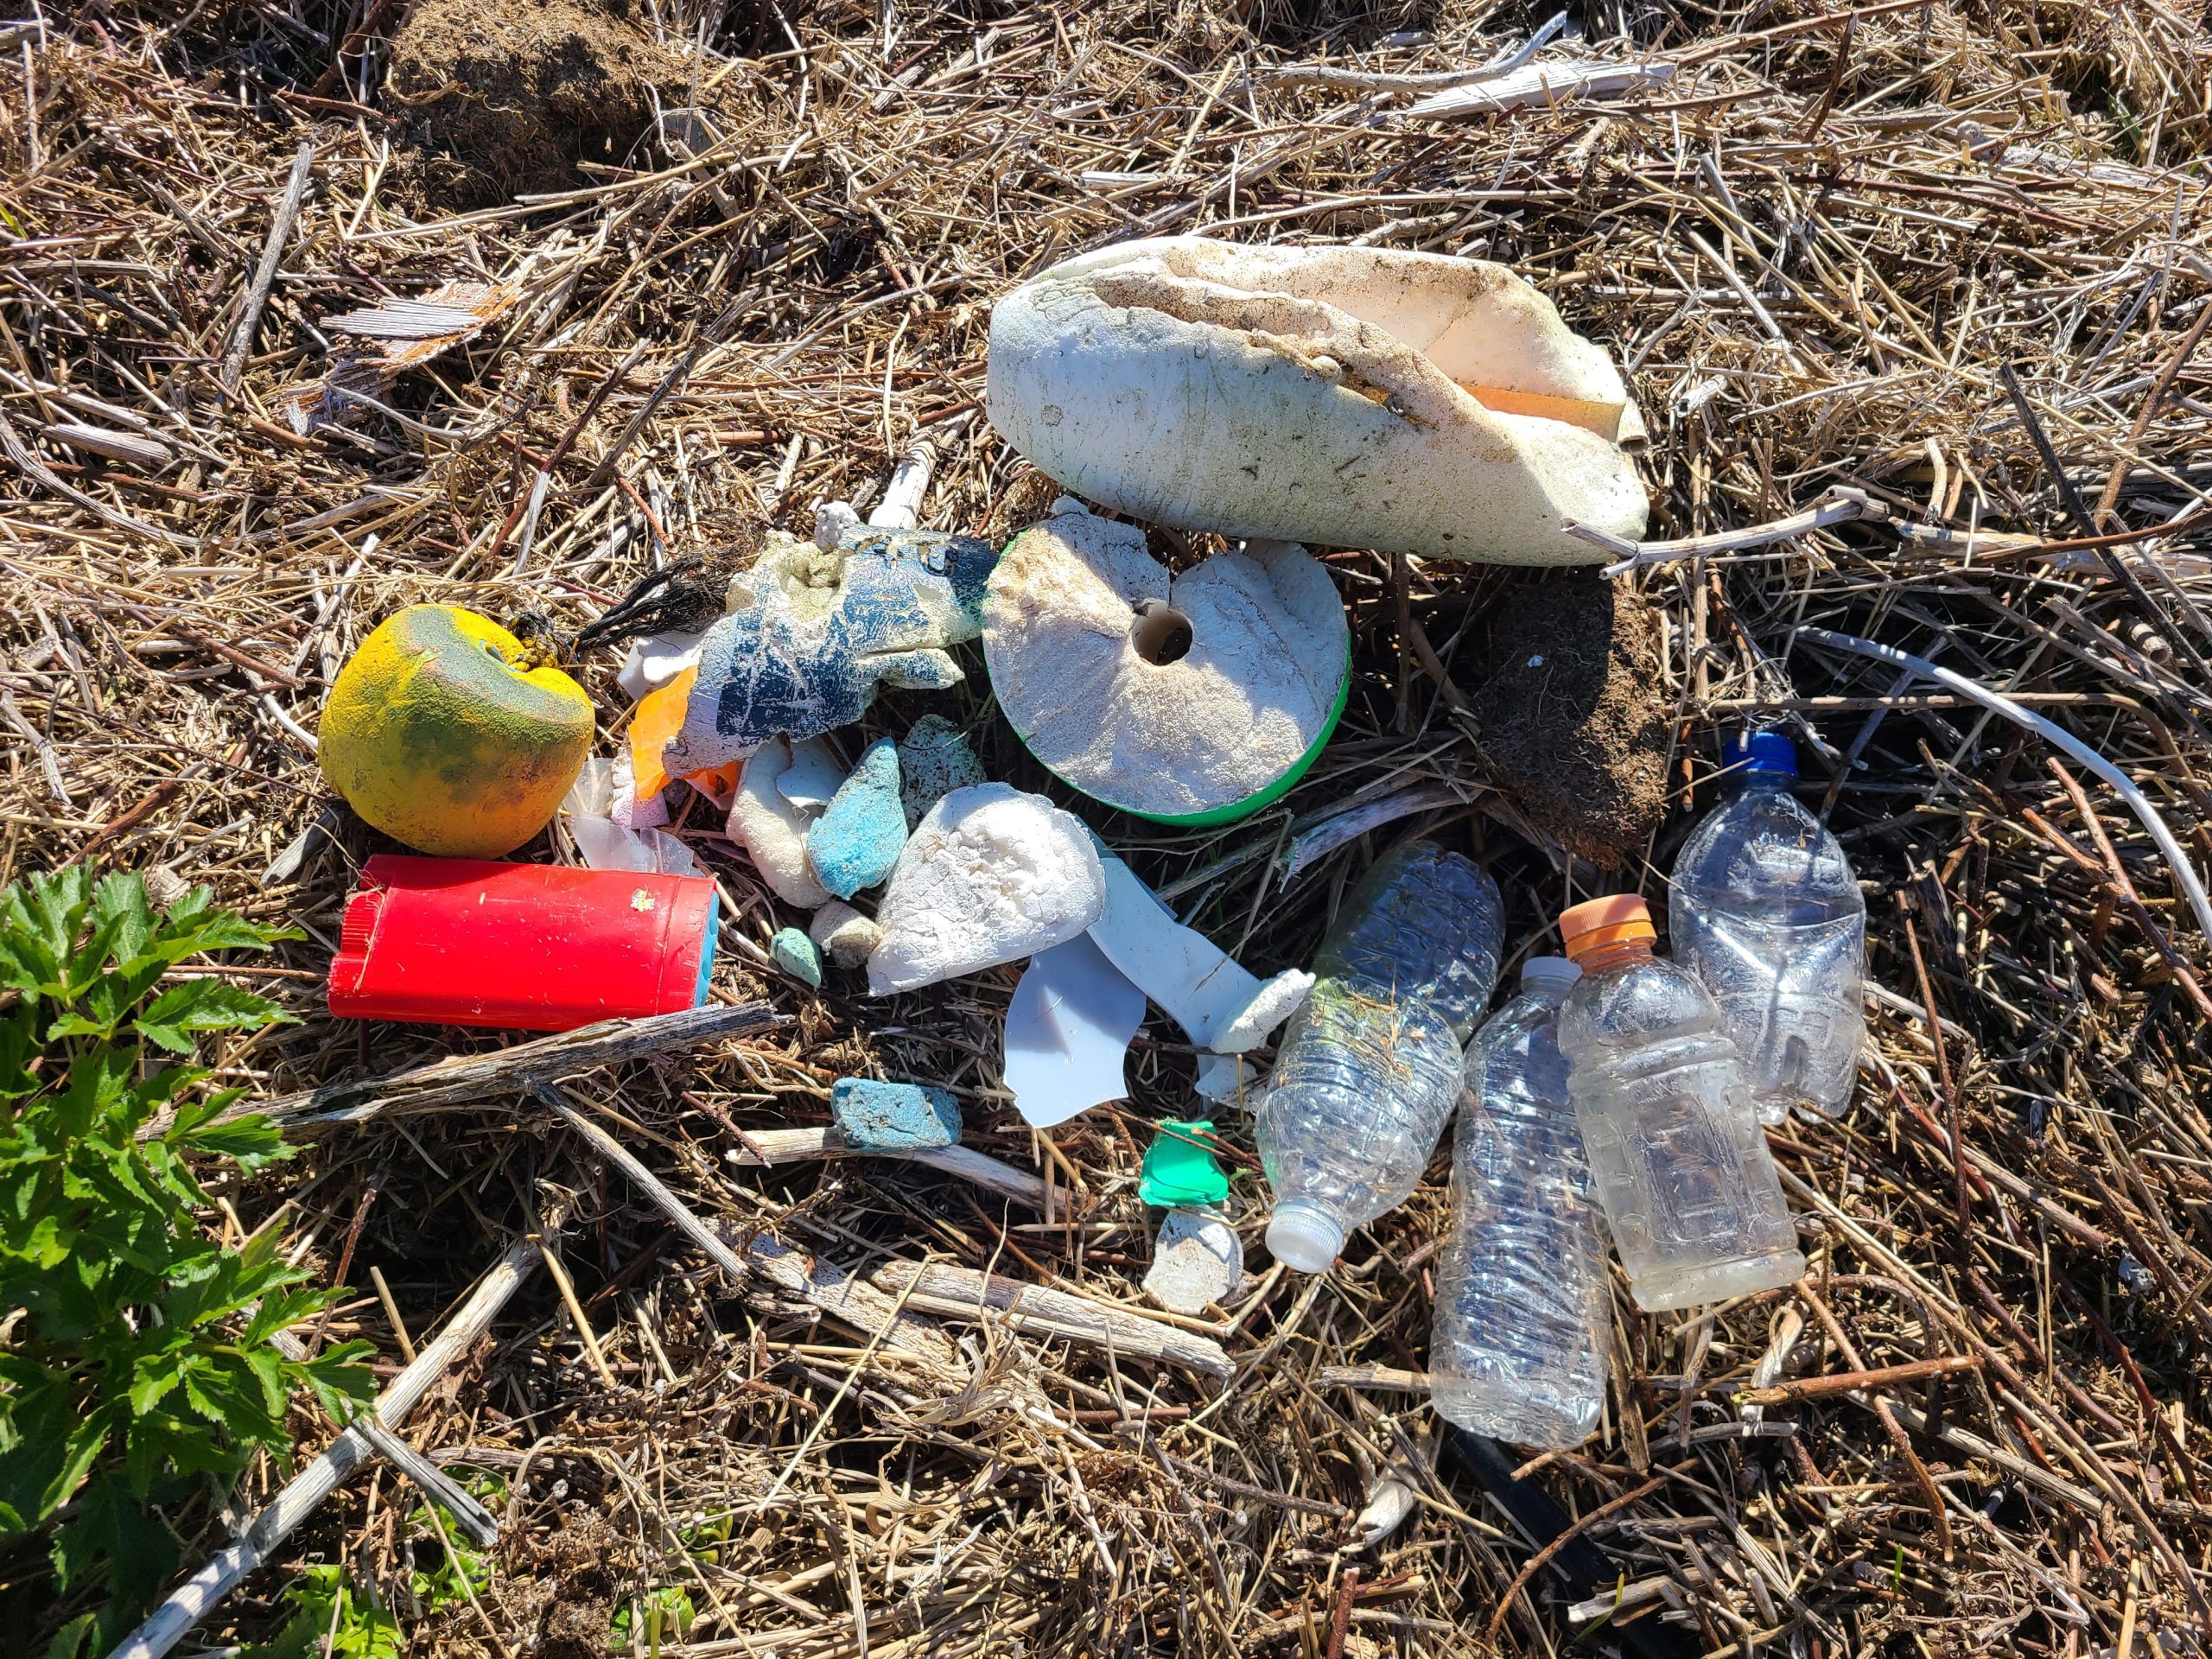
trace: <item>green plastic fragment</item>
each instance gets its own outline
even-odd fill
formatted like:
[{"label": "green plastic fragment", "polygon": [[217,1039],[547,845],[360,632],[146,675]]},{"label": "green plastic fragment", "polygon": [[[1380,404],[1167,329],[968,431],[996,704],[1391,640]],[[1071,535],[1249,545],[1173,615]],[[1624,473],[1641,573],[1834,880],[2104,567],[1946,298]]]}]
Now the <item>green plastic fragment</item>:
[{"label": "green plastic fragment", "polygon": [[1161,1122],[1142,1160],[1139,1195],[1147,1205],[1160,1207],[1202,1206],[1220,1204],[1229,1192],[1230,1179],[1216,1160],[1217,1147],[1211,1121]]}]

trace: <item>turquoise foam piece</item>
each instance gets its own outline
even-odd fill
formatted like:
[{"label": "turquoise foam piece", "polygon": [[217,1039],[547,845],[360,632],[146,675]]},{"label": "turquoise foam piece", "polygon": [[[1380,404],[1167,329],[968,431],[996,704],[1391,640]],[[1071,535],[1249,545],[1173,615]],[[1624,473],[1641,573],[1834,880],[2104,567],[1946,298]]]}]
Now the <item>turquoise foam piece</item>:
[{"label": "turquoise foam piece", "polygon": [[769,947],[771,957],[779,968],[812,988],[819,988],[823,976],[823,965],[819,949],[807,933],[792,926],[780,929],[772,938]]},{"label": "turquoise foam piece", "polygon": [[899,759],[895,743],[887,737],[871,744],[807,835],[808,856],[819,882],[830,893],[844,900],[887,879],[908,838],[907,821],[901,801]]},{"label": "turquoise foam piece", "polygon": [[943,1090],[916,1084],[848,1077],[833,1083],[830,1103],[835,1124],[844,1142],[856,1151],[882,1153],[920,1151],[952,1145],[961,1138],[962,1121],[955,1098]]}]

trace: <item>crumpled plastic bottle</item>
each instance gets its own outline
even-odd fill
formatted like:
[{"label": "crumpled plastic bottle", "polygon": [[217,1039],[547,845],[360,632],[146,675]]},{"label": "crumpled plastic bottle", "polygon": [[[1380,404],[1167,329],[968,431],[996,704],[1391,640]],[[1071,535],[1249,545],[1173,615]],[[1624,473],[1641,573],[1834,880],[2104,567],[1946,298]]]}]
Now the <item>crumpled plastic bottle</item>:
[{"label": "crumpled plastic bottle", "polygon": [[1741,1053],[1749,1090],[1761,1122],[1777,1124],[1800,1102],[1833,1116],[1849,1104],[1864,1034],[1865,903],[1848,862],[1834,836],[1789,792],[1797,774],[1793,745],[1779,733],[1758,733],[1728,745],[1730,796],[1694,830],[1676,860],[1669,897],[1669,929],[1674,960],[1700,978],[1720,1009],[1726,1029]]},{"label": "crumpled plastic bottle", "polygon": [[1686,969],[1651,954],[1655,931],[1643,899],[1624,895],[1577,905],[1559,918],[1567,953],[1584,971],[1560,1014],[1558,1041],[1569,1065],[1569,1086],[1592,1179],[1637,1305],[1649,1312],[1693,1306],[1791,1283],[1806,1270],[1773,1161],[1751,1104],[1739,1060],[1710,995]]},{"label": "crumpled plastic bottle", "polygon": [[1526,1446],[1562,1448],[1579,1444],[1594,1430],[1604,1398],[1611,1332],[1605,1255],[1556,1032],[1558,1013],[1580,972],[1562,957],[1535,957],[1522,964],[1521,993],[1484,1025],[1467,1050],[1455,1136],[1452,1235],[1436,1274],[1428,1363],[1433,1405],[1445,1418],[1473,1432]]},{"label": "crumpled plastic bottle", "polygon": [[1495,987],[1503,936],[1503,905],[1492,878],[1467,859],[1424,841],[1405,843],[1377,863],[1347,897],[1315,963],[1316,984],[1284,1035],[1268,1084],[1255,1109],[1256,1141],[1276,1202],[1267,1236],[1271,1254],[1298,1272],[1322,1272],[1335,1260],[1351,1228],[1368,1224],[1402,1203],[1419,1180],[1459,1094],[1462,1048]]}]

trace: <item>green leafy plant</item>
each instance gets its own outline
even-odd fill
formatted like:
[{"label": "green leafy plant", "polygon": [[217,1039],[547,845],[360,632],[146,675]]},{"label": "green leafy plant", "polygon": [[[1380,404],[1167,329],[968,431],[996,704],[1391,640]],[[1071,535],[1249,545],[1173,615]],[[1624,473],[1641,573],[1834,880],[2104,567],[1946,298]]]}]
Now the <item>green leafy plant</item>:
[{"label": "green leafy plant", "polygon": [[[212,950],[264,949],[287,934],[213,907],[207,889],[194,890],[157,918],[137,874],[92,878],[73,868],[0,888],[0,1540],[17,1594],[45,1580],[41,1610],[57,1621],[97,1589],[102,1646],[137,1618],[176,1564],[178,1548],[161,1511],[235,1478],[260,1448],[283,1454],[294,1443],[284,1421],[293,1395],[304,1388],[342,1415],[341,1402],[367,1399],[366,1344],[347,1344],[298,1363],[272,1346],[272,1337],[336,1300],[283,1261],[273,1226],[227,1249],[201,1224],[210,1199],[193,1171],[195,1160],[252,1172],[287,1154],[276,1128],[261,1116],[222,1117],[245,1091],[207,1089],[207,1072],[188,1059],[204,1034],[261,1027],[286,1018],[273,1004],[216,976],[162,981],[179,963]],[[48,1572],[26,1573],[19,1552],[41,1549]]]},{"label": "green leafy plant", "polygon": [[[649,1590],[643,1597],[624,1603],[615,1610],[609,1634],[610,1653],[625,1656],[634,1651],[636,1633],[642,1629],[647,1654],[658,1655],[662,1643],[682,1641],[696,1618],[696,1608],[687,1591],[679,1586],[669,1586]],[[644,1622],[641,1627],[635,1621],[641,1610]]]},{"label": "green leafy plant", "polygon": [[[441,1529],[427,1506],[417,1505],[408,1520],[418,1563],[429,1550],[435,1564],[428,1569],[417,1564],[410,1576],[410,1591],[423,1609],[434,1611],[464,1601],[487,1590],[493,1573],[491,1560],[449,1529]],[[505,1496],[505,1482],[495,1475],[484,1475],[467,1482],[467,1491],[489,1507],[496,1507]]]},{"label": "green leafy plant", "polygon": [[352,1582],[341,1567],[334,1564],[307,1565],[283,1594],[296,1611],[273,1640],[244,1650],[240,1659],[399,1659],[406,1646],[404,1633],[394,1617]]}]

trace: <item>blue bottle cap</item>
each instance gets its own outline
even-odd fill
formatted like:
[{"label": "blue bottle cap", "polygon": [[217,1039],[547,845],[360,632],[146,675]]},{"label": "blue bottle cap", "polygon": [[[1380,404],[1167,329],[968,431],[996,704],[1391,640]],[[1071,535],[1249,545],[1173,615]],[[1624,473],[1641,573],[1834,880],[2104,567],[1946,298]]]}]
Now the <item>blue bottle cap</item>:
[{"label": "blue bottle cap", "polygon": [[1745,779],[1764,775],[1796,778],[1798,774],[1794,743],[1783,733],[1774,731],[1756,731],[1727,740],[1723,750],[1723,762],[1735,778]]}]

